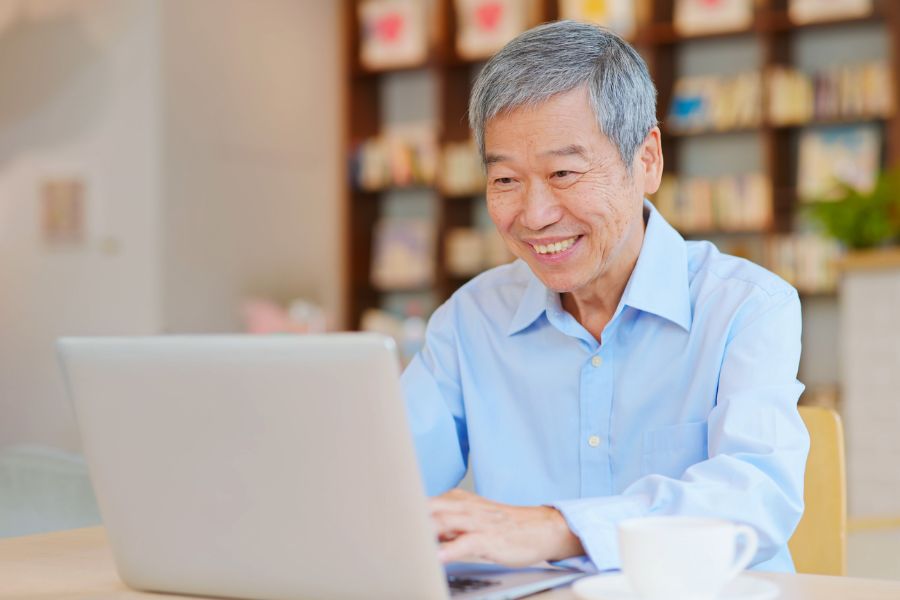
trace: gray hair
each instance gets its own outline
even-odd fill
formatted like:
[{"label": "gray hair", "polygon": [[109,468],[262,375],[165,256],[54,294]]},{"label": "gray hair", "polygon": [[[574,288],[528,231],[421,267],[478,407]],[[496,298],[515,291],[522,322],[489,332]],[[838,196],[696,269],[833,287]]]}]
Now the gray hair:
[{"label": "gray hair", "polygon": [[484,134],[486,123],[500,114],[522,106],[535,106],[557,95],[585,85],[601,132],[612,141],[629,172],[634,155],[648,133],[656,124],[656,90],[644,61],[636,50],[611,31],[594,25],[566,20],[544,24],[524,32],[511,41],[487,62],[474,84],[469,105],[469,119],[483,161],[485,157]]}]

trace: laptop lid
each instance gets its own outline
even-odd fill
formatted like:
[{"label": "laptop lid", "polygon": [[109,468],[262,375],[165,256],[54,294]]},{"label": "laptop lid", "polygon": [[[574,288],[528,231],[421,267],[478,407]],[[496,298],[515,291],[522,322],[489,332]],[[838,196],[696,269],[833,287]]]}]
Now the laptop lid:
[{"label": "laptop lid", "polygon": [[246,337],[240,336],[61,339],[57,346],[82,435],[83,447],[120,576],[129,585],[139,589],[272,600],[292,598],[446,598],[447,593],[405,417],[393,341],[373,334],[339,334],[320,336]]}]

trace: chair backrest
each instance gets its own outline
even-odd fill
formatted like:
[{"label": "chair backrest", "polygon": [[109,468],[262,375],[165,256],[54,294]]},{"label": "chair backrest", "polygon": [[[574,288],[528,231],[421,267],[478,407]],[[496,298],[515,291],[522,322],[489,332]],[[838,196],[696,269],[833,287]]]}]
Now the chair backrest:
[{"label": "chair backrest", "polygon": [[805,510],[796,531],[788,543],[797,572],[811,574],[846,575],[846,539],[847,525],[845,461],[843,432],[840,417],[834,410],[819,407],[801,406],[799,412],[810,434],[810,450],[806,468],[804,494]]}]

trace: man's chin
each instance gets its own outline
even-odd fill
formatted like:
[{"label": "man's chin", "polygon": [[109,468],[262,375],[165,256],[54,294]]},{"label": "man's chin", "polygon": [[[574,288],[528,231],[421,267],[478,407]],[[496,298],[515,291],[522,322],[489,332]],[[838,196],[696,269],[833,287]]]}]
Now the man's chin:
[{"label": "man's chin", "polygon": [[532,268],[532,271],[539,280],[551,291],[562,294],[571,292],[579,287],[570,279],[551,275]]}]

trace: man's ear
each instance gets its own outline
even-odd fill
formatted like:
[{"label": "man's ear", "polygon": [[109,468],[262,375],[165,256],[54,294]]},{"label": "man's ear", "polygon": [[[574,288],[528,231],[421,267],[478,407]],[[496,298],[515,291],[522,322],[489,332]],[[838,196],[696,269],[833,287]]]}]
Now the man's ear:
[{"label": "man's ear", "polygon": [[639,184],[642,184],[642,195],[648,195],[655,193],[659,188],[663,171],[663,156],[661,142],[661,133],[659,127],[653,127],[645,138],[636,155],[633,167]]}]

